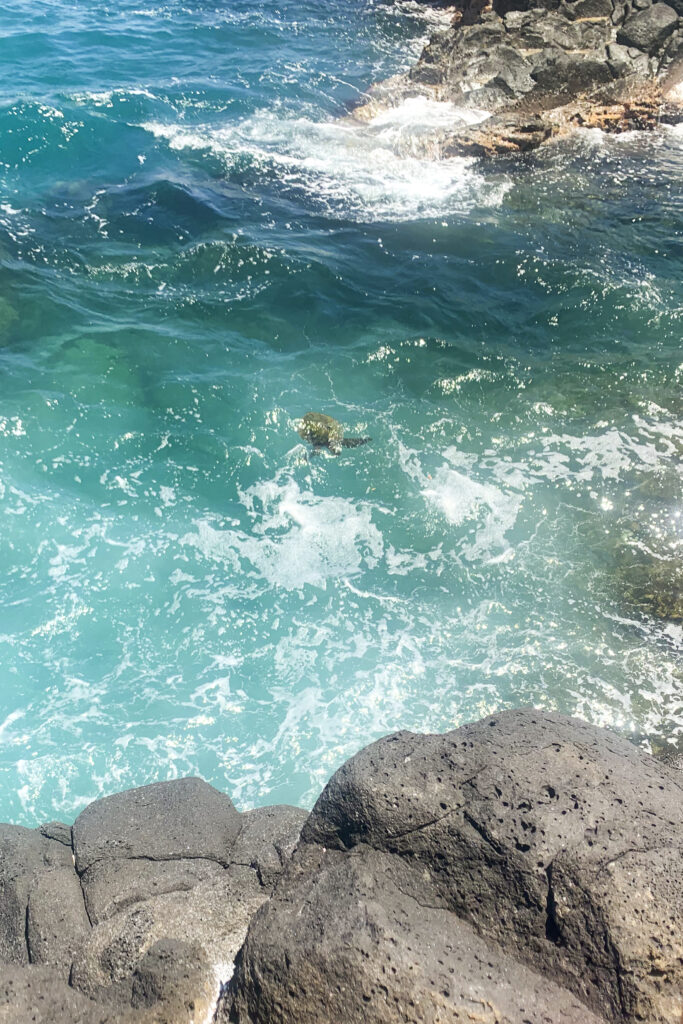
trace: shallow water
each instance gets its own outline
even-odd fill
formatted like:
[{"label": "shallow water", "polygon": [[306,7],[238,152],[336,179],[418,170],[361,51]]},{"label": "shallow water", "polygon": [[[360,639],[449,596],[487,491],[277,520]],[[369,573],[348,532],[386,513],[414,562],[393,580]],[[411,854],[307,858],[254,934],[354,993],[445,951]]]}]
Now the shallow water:
[{"label": "shallow water", "polygon": [[[195,772],[230,793],[241,807],[280,801],[310,805],[335,767],[369,740],[394,729],[443,730],[498,709],[530,702],[680,746],[683,731],[683,630],[679,621],[660,619],[629,588],[634,560],[667,568],[682,558],[681,454],[683,450],[683,132],[608,138],[592,132],[526,160],[489,166],[418,158],[420,133],[455,113],[443,105],[414,101],[366,126],[343,120],[344,112],[370,83],[409,67],[439,16],[406,3],[394,8],[341,2],[119,3],[18,0],[0,13],[5,56],[0,69],[0,679],[0,821],[70,820],[87,801],[128,786]],[[372,444],[314,458],[296,434],[296,419],[310,409],[326,411]]]}]

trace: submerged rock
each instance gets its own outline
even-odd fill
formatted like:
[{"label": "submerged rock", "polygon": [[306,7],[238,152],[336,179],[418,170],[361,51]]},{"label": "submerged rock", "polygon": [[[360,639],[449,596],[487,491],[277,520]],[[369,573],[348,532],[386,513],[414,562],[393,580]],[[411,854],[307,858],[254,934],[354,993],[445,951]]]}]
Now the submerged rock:
[{"label": "submerged rock", "polygon": [[623,550],[617,569],[617,573],[620,589],[624,602],[644,613],[658,619],[673,622],[683,622],[683,561],[679,558],[660,558],[651,552],[626,546]]},{"label": "submerged rock", "polygon": [[[610,573],[611,586],[627,609],[667,622],[683,622],[683,561],[680,540],[670,525],[674,520],[674,502],[680,490],[680,483],[675,475],[673,479],[665,475],[658,478],[646,480],[648,492],[661,500],[641,503],[631,516],[619,520],[611,553],[613,560]],[[639,499],[643,497],[646,488],[642,487],[638,490]]]},{"label": "submerged rock", "polygon": [[0,296],[0,340],[4,335],[8,334],[14,325],[18,320],[18,313],[10,303],[5,299]]}]

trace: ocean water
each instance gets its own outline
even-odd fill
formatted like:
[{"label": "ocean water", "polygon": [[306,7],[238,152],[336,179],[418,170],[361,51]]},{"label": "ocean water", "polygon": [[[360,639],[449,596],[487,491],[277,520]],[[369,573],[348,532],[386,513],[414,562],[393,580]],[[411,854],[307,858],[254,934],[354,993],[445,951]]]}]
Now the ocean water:
[{"label": "ocean water", "polygon": [[[70,821],[88,801],[123,788],[190,773],[200,774],[246,807],[285,800],[309,807],[336,766],[366,743],[392,729],[444,730],[499,709],[525,704],[557,709],[673,747],[683,744],[683,630],[675,610],[683,547],[683,132],[607,137],[592,131],[526,159],[484,166],[465,160],[426,160],[417,144],[425,131],[458,115],[449,105],[414,100],[364,126],[344,118],[368,84],[408,68],[444,16],[405,2],[390,7],[361,0],[12,0],[0,15],[0,819],[32,825],[52,817]],[[297,419],[310,409],[327,412],[372,441],[363,447],[313,456],[295,432]]]}]

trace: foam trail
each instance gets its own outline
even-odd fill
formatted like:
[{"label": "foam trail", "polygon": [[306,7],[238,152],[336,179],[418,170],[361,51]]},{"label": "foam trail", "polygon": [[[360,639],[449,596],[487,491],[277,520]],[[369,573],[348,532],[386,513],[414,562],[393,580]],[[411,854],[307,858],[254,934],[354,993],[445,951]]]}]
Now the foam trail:
[{"label": "foam trail", "polygon": [[[205,125],[189,129],[180,124],[146,122],[141,127],[176,150],[209,151],[224,160],[228,173],[250,161],[255,172],[275,178],[284,189],[302,191],[328,214],[365,222],[380,220],[398,221],[432,217],[470,209],[476,205],[499,205],[507,188],[486,183],[470,158],[433,159],[426,155],[436,132],[452,125],[478,123],[487,116],[484,112],[457,108],[451,103],[434,101],[424,97],[411,97],[395,107],[383,110],[365,123],[352,118],[318,121],[306,117],[284,118],[271,111],[262,111],[238,124],[217,129]],[[438,158],[438,147],[432,154]]]}]

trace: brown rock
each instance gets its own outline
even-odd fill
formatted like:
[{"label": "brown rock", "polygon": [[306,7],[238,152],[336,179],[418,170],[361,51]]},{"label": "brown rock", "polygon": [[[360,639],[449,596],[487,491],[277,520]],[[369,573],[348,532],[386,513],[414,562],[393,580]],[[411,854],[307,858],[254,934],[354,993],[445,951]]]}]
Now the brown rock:
[{"label": "brown rock", "polygon": [[442,143],[442,156],[466,155],[489,158],[497,156],[524,153],[535,149],[551,136],[551,125],[538,116],[510,115],[497,115],[479,124],[447,136]]}]

